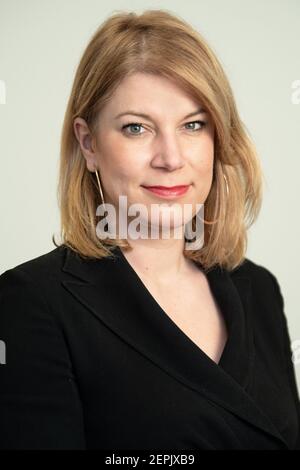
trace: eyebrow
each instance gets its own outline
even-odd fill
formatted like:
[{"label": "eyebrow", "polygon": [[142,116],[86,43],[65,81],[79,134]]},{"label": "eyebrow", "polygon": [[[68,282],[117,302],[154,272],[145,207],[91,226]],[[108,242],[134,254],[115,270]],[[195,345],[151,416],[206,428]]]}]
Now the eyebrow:
[{"label": "eyebrow", "polygon": [[[129,110],[116,115],[114,119],[117,119],[124,115],[133,115],[143,117],[143,118],[151,120],[152,119],[150,115],[144,113],[140,113],[136,111],[133,110]],[[202,108],[200,108],[188,114],[182,119],[185,119],[191,117],[198,114],[206,114],[206,111]]]}]

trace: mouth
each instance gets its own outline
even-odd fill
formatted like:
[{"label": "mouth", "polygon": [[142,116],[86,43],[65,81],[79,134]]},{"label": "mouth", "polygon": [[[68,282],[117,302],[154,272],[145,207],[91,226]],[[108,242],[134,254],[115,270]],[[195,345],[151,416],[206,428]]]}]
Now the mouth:
[{"label": "mouth", "polygon": [[168,198],[178,197],[186,193],[191,185],[182,185],[170,187],[162,186],[144,186],[142,185],[143,188],[161,197]]}]

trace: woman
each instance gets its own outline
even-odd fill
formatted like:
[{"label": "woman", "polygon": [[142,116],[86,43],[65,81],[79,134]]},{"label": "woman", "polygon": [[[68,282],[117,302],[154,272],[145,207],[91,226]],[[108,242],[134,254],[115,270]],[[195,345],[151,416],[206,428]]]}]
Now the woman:
[{"label": "woman", "polygon": [[[50,252],[8,270],[0,276],[0,333],[6,347],[6,363],[0,367],[0,448],[95,449],[300,449],[299,398],[291,356],[290,339],[281,291],[276,278],[270,271],[245,257],[248,228],[257,217],[261,204],[262,173],[257,155],[238,114],[231,88],[216,56],[201,36],[181,19],[161,10],[149,10],[140,15],[133,13],[117,13],[106,20],[92,37],[79,64],[66,112],[62,134],[59,191],[62,243]],[[132,209],[138,203],[143,209],[139,222],[143,230],[152,228],[157,236],[135,236],[134,211],[125,213],[119,196],[126,197],[127,206]],[[204,239],[198,234],[198,203],[204,210]],[[190,222],[201,248],[186,235],[185,229]],[[191,216],[178,217],[185,204],[192,208]],[[113,206],[116,217],[106,217]],[[125,226],[129,229],[125,238],[120,235]],[[169,215],[169,221],[162,220],[163,213]],[[155,205],[159,212],[149,214]],[[169,226],[172,235],[164,237]]]}]

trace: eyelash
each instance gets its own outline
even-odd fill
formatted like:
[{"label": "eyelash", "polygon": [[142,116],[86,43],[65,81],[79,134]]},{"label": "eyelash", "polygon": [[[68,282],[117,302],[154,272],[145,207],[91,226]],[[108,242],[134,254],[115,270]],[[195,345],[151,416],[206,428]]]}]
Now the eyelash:
[{"label": "eyelash", "polygon": [[[198,132],[202,130],[206,125],[206,122],[204,121],[198,120],[196,121],[192,121],[185,124],[185,125],[197,123],[201,124],[202,127],[198,129],[193,130],[192,128],[191,131],[192,132]],[[132,122],[122,126],[122,130],[125,134],[125,130],[130,127],[135,125],[141,127],[143,127],[142,123]],[[143,135],[143,133],[135,134],[133,133],[129,133],[130,136],[138,136],[138,137]]]}]

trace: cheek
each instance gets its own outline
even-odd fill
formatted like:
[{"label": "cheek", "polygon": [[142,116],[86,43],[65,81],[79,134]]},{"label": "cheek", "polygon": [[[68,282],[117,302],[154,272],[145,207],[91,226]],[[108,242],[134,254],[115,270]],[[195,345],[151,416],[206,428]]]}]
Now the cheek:
[{"label": "cheek", "polygon": [[116,199],[120,195],[127,195],[128,197],[136,191],[138,187],[142,184],[145,177],[145,168],[138,163],[138,158],[136,161],[131,154],[130,156],[124,154],[122,155],[118,154],[115,158],[111,154],[109,164],[103,173],[107,182],[106,186],[109,194]]},{"label": "cheek", "polygon": [[207,145],[202,145],[200,149],[197,150],[194,155],[193,160],[193,164],[196,171],[202,175],[208,175],[213,172],[214,158],[214,148],[213,144],[208,143]]},{"label": "cheek", "polygon": [[195,184],[197,197],[200,202],[204,203],[210,191],[213,178],[214,158],[214,147],[213,142],[210,138],[203,140],[193,156],[193,167],[195,178]]},{"label": "cheek", "polygon": [[133,155],[128,156],[123,154],[123,158],[118,160],[114,162],[114,174],[124,185],[137,182],[141,182],[145,174],[145,167],[140,158],[134,158]]},{"label": "cheek", "polygon": [[135,152],[132,146],[125,145],[124,143],[115,138],[108,141],[102,146],[100,156],[100,166],[103,170],[103,174],[108,178],[112,179],[116,182],[118,181],[124,183],[129,181],[140,179],[146,157],[143,159],[140,151]]}]

